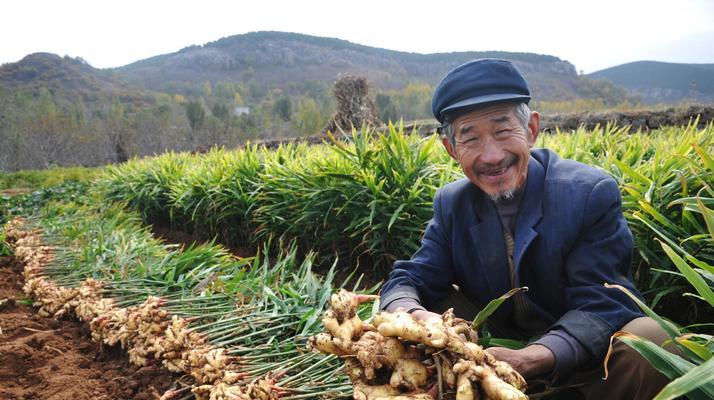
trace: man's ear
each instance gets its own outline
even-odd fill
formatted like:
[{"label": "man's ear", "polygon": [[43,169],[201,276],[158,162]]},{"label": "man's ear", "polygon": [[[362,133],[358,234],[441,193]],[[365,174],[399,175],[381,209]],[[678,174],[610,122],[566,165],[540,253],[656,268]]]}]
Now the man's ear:
[{"label": "man's ear", "polygon": [[530,147],[533,147],[539,134],[540,124],[540,114],[536,111],[532,111],[530,117],[528,124],[529,136],[529,143]]},{"label": "man's ear", "polygon": [[442,139],[442,143],[445,148],[447,152],[454,160],[458,161],[458,159],[456,155],[455,150],[451,143],[445,135],[440,139]]}]

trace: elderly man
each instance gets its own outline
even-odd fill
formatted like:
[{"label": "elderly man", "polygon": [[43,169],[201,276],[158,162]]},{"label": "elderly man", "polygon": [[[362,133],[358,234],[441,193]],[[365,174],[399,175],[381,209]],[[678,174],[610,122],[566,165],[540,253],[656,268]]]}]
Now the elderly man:
[{"label": "elderly man", "polygon": [[389,311],[404,309],[420,320],[453,306],[458,317],[473,318],[477,309],[514,287],[528,286],[529,291],[517,295],[502,305],[488,322],[495,335],[527,340],[529,345],[519,350],[495,347],[488,350],[496,357],[509,363],[526,378],[547,377],[554,379],[565,376],[569,384],[576,380],[587,399],[650,399],[667,381],[625,344],[618,344],[611,369],[616,371],[608,381],[602,382],[602,373],[573,375],[573,371],[591,371],[603,360],[611,335],[621,328],[661,342],[666,338],[652,320],[644,318],[634,303],[620,291],[604,287],[604,283],[620,284],[637,294],[629,276],[633,240],[621,210],[620,192],[615,181],[603,172],[575,161],[564,160],[548,149],[532,149],[539,132],[539,114],[529,109],[530,92],[524,77],[514,65],[505,60],[479,59],[462,65],[449,72],[437,86],[432,101],[432,113],[442,124],[443,144],[448,154],[459,163],[466,177],[443,187],[434,195],[433,216],[427,227],[419,250],[407,261],[397,261],[382,292],[382,307]]}]

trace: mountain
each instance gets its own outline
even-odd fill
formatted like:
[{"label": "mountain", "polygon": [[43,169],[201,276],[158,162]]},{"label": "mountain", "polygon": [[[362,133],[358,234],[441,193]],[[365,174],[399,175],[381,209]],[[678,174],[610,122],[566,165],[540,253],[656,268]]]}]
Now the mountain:
[{"label": "mountain", "polygon": [[96,69],[80,58],[62,57],[49,53],[33,53],[14,63],[0,65],[0,89],[19,91],[36,94],[43,90],[47,90],[65,99],[76,100],[80,99],[87,102],[117,99],[129,102],[141,102],[150,100],[151,96],[146,90],[138,86],[130,84],[116,77],[112,71]]},{"label": "mountain", "polygon": [[606,79],[617,85],[627,88],[630,94],[639,96],[644,103],[667,103],[685,100],[700,102],[714,102],[714,64],[694,64],[672,63],[653,61],[639,61],[624,64],[588,74],[587,77]]},{"label": "mountain", "polygon": [[385,89],[399,89],[414,81],[435,85],[446,72],[457,65],[475,58],[490,57],[511,59],[528,77],[535,100],[559,100],[598,96],[612,90],[611,85],[590,81],[578,76],[573,65],[556,57],[529,53],[490,52],[461,52],[426,54],[402,52],[360,45],[343,40],[282,32],[255,32],[228,37],[199,46],[191,46],[174,53],[156,56],[115,69],[117,73],[123,74],[153,90],[170,91],[190,83],[199,84],[206,82],[232,81],[251,82],[270,87],[286,87],[295,82],[317,81],[332,83],[341,72],[366,76],[375,87]]}]

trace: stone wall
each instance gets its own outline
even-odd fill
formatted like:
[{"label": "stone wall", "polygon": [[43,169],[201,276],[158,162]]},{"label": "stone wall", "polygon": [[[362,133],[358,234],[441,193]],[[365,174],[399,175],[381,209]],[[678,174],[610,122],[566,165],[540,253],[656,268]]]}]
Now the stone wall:
[{"label": "stone wall", "polygon": [[619,126],[630,126],[630,131],[648,131],[665,126],[673,126],[687,125],[699,117],[698,124],[700,128],[714,120],[714,106],[697,105],[679,109],[671,108],[659,111],[608,112],[604,113],[587,113],[556,115],[542,115],[541,129],[546,132],[555,132],[557,127],[562,131],[575,130],[581,125],[590,130],[597,125],[603,126],[611,122]]},{"label": "stone wall", "polygon": [[[593,129],[596,125],[604,126],[612,122],[619,126],[630,126],[630,132],[653,130],[665,126],[674,126],[687,125],[699,118],[697,126],[701,128],[714,120],[714,105],[697,105],[684,108],[671,108],[659,111],[645,111],[590,113],[541,115],[541,132],[555,133],[557,129],[564,131],[576,130],[581,124],[587,129]],[[271,140],[258,143],[269,148],[275,148],[281,144],[291,142],[307,142],[311,144],[318,144],[329,139],[324,135],[315,135],[306,137]],[[435,132],[439,124],[435,121],[423,121],[413,124],[405,124],[405,131],[409,132],[414,129],[425,136]],[[342,137],[339,133],[336,137]]]}]

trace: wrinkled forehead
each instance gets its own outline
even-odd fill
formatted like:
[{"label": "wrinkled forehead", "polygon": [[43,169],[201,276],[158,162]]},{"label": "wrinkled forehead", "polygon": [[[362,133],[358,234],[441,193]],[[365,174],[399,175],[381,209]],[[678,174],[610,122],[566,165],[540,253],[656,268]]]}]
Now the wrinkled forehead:
[{"label": "wrinkled forehead", "polygon": [[517,123],[517,117],[515,111],[515,107],[511,104],[505,105],[497,105],[480,109],[474,110],[459,116],[453,122],[454,131],[457,135],[470,130],[482,128],[486,128],[491,126]]}]

